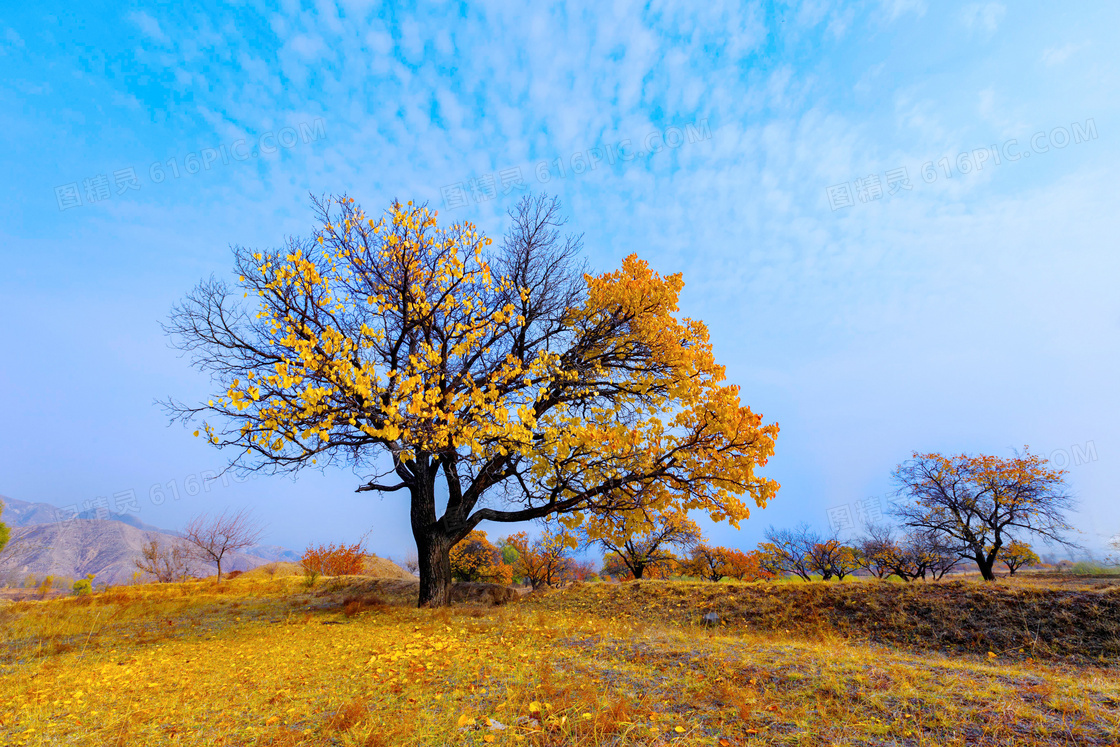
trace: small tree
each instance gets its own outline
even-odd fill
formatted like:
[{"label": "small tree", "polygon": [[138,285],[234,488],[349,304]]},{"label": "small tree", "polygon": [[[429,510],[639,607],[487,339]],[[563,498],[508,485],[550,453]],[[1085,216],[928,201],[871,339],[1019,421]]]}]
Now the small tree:
[{"label": "small tree", "polygon": [[896,468],[894,474],[900,500],[893,509],[904,525],[914,530],[930,532],[961,548],[977,565],[984,579],[992,582],[996,578],[993,569],[1012,533],[1034,534],[1048,541],[1073,546],[1064,536],[1073,529],[1066,519],[1066,512],[1073,510],[1073,500],[1065,491],[1063,470],[1049,469],[1047,460],[1026,450],[1010,460],[987,455],[973,456],[962,454],[949,456],[933,453],[914,453],[912,459]]},{"label": "small tree", "polygon": [[[0,552],[4,549],[8,543],[10,538],[10,531],[8,526],[4,523],[0,521]],[[2,516],[4,505],[3,501],[0,501],[0,516]]]},{"label": "small tree", "polygon": [[634,579],[632,573],[623,560],[615,553],[607,553],[604,557],[602,566],[600,572],[600,576],[604,578],[610,578],[623,581]]},{"label": "small tree", "polygon": [[1020,568],[1038,565],[1041,561],[1039,557],[1028,544],[1013,539],[1005,549],[1001,556],[1001,561],[1008,570],[1009,575],[1013,576]]},{"label": "small tree", "polygon": [[774,574],[765,569],[763,563],[764,557],[762,553],[758,551],[745,552],[735,549],[724,549],[724,558],[727,576],[740,581],[755,581],[773,578]]},{"label": "small tree", "polygon": [[693,546],[690,551],[689,558],[681,564],[681,570],[687,575],[701,578],[714,582],[718,582],[728,575],[730,570],[725,548],[719,547],[712,547],[703,543],[699,543]]},{"label": "small tree", "polygon": [[866,526],[864,535],[858,542],[859,558],[863,569],[880,579],[891,575],[897,566],[902,552],[901,548],[893,536],[893,532],[890,526],[870,523]]},{"label": "small tree", "polygon": [[767,570],[777,575],[785,573],[793,574],[806,581],[811,580],[814,569],[814,562],[810,551],[823,541],[820,535],[805,522],[792,529],[776,529],[772,526],[768,527],[764,534],[766,541],[758,546],[764,557],[763,562]]},{"label": "small tree", "polygon": [[404,566],[407,571],[413,574],[418,574],[419,564],[417,555],[414,552],[405,557]]},{"label": "small tree", "polygon": [[223,560],[227,554],[239,551],[257,544],[264,530],[249,513],[244,509],[234,513],[225,512],[212,518],[205,514],[198,515],[189,521],[183,533],[184,539],[192,545],[193,554],[201,561],[214,563],[217,568],[217,580],[221,580]]},{"label": "small tree", "polygon": [[[701,530],[688,516],[685,510],[671,510],[667,512],[640,512],[631,517],[617,516],[603,516],[593,517],[586,523],[584,544],[598,545],[609,554],[617,555],[625,565],[634,579],[641,579],[649,571],[662,576],[677,563],[677,557],[671,548],[687,550],[701,541]],[[636,524],[626,525],[628,519],[639,519]]]},{"label": "small tree", "polygon": [[562,581],[570,568],[567,556],[570,551],[562,535],[554,530],[547,529],[536,541],[530,541],[527,532],[518,532],[508,537],[503,546],[514,550],[513,574],[528,580],[533,589],[556,585]]},{"label": "small tree", "polygon": [[154,578],[161,583],[180,581],[190,576],[189,563],[191,556],[190,548],[180,541],[173,540],[163,545],[157,537],[152,536],[147,544],[142,546],[140,556],[134,559],[134,565],[140,571]]},{"label": "small tree", "polygon": [[481,530],[473,530],[452,548],[450,554],[452,577],[459,581],[484,581],[498,583],[510,583],[512,579],[512,569],[503,562],[501,551],[488,540],[486,532]]},{"label": "small tree", "polygon": [[937,581],[960,563],[966,552],[961,546],[942,533],[930,531],[910,531],[904,538],[904,553],[907,561],[915,570],[913,577],[925,579],[927,572]]}]

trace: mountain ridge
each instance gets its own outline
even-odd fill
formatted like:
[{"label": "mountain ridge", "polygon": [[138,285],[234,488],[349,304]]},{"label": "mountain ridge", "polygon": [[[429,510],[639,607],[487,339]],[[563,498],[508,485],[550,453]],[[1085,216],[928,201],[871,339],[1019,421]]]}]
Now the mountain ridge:
[{"label": "mountain ridge", "polygon": [[[73,513],[47,503],[31,502],[0,496],[4,506],[0,519],[12,529],[8,546],[0,554],[0,577],[9,583],[18,582],[29,575],[79,579],[93,573],[95,583],[118,584],[130,582],[137,570],[134,563],[144,545],[154,538],[164,543],[181,541],[180,533],[150,525],[131,515],[95,510]],[[223,571],[245,571],[272,562],[297,562],[301,559],[295,552],[277,545],[257,545],[229,555],[223,561]],[[213,573],[213,569],[202,563],[194,563],[192,569],[198,576]]]}]

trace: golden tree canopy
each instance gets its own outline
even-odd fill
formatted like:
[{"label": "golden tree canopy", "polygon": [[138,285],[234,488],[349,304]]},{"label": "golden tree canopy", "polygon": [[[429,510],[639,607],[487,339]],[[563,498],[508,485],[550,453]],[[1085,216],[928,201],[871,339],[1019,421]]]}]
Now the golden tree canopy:
[{"label": "golden tree canopy", "polygon": [[[613,272],[588,274],[578,265],[579,239],[559,240],[556,201],[527,197],[514,213],[512,230],[497,247],[469,222],[442,227],[428,208],[395,202],[383,217],[370,218],[351,198],[315,202],[322,224],[310,240],[291,239],[284,249],[266,252],[235,249],[240,291],[214,280],[204,283],[174,310],[170,332],[221,385],[211,401],[198,407],[171,406],[178,415],[203,418],[205,435],[217,446],[237,449],[237,466],[283,470],[340,462],[373,471],[387,452],[397,483],[372,479],[358,490],[409,490],[413,497],[413,532],[454,544],[482,520],[517,521],[561,514],[572,528],[591,510],[702,509],[714,519],[737,523],[748,516],[745,494],[761,507],[777,492],[777,483],[754,473],[772,454],[778,429],[740,403],[738,388],[727,384],[702,322],[678,316],[681,275],[660,276],[634,255]],[[449,497],[444,517],[434,515],[433,482],[441,474]]]}]

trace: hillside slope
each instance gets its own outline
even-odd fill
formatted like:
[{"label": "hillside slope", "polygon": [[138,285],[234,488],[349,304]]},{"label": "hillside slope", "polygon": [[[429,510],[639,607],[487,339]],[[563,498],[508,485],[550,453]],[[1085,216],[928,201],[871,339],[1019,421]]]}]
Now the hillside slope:
[{"label": "hillside slope", "polygon": [[[144,531],[116,520],[76,519],[69,522],[38,524],[13,529],[10,546],[0,558],[0,572],[19,578],[31,574],[41,577],[47,575],[77,579],[93,573],[96,583],[119,584],[130,582],[135,571],[134,560],[151,537],[157,537],[164,542],[178,539],[169,533]],[[265,559],[244,553],[230,553],[223,562],[223,571],[248,570],[269,562]],[[194,569],[200,576],[214,572],[201,564]]]}]

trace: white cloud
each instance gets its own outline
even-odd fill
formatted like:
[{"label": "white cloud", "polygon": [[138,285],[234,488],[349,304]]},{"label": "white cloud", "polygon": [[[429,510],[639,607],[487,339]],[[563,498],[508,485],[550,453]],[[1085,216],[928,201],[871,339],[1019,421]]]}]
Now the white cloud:
[{"label": "white cloud", "polygon": [[1079,43],[1070,43],[1057,47],[1050,47],[1044,50],[1042,54],[1042,61],[1048,66],[1058,65],[1064,63],[1079,51],[1090,46],[1088,41]]},{"label": "white cloud", "polygon": [[162,30],[157,20],[147,13],[143,11],[132,11],[127,17],[146,37],[160,44],[167,44],[170,40]]},{"label": "white cloud", "polygon": [[983,31],[990,35],[996,31],[1006,13],[1006,8],[1002,3],[994,2],[969,4],[962,9],[961,16],[962,23],[969,29],[975,29]]}]

